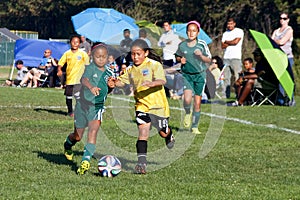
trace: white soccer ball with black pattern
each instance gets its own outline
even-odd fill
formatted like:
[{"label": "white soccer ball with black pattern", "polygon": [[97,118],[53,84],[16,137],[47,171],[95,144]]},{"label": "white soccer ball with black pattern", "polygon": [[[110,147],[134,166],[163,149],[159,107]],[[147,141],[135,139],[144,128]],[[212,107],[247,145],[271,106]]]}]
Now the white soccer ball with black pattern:
[{"label": "white soccer ball with black pattern", "polygon": [[99,159],[98,164],[98,170],[101,176],[106,177],[114,177],[118,175],[121,171],[121,163],[117,157],[110,155],[106,155]]}]

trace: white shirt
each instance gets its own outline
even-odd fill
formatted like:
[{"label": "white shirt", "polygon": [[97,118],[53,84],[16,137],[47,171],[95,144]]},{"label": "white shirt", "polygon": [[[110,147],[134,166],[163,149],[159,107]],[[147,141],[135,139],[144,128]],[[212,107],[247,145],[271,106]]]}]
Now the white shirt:
[{"label": "white shirt", "polygon": [[[173,30],[170,30],[170,31],[163,33],[160,38],[157,44],[158,44],[158,46],[163,48],[163,60],[171,60],[175,61],[175,54],[178,48],[178,46],[181,41],[179,38],[179,36],[174,33]],[[169,42],[170,42],[170,44],[166,44]]]},{"label": "white shirt", "polygon": [[227,31],[223,33],[222,40],[222,42],[233,40],[236,38],[241,38],[241,40],[235,45],[231,45],[226,48],[224,52],[224,59],[241,59],[242,57],[242,46],[244,34],[243,30],[239,28],[235,28],[232,30],[227,30]]}]

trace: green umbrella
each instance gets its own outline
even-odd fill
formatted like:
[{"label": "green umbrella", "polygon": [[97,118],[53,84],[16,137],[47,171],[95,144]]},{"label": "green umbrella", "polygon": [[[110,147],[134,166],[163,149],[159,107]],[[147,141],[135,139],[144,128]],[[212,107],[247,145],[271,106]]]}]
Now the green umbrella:
[{"label": "green umbrella", "polygon": [[159,38],[163,32],[162,28],[158,26],[157,25],[145,20],[142,20],[134,22],[141,28],[145,28],[150,30],[151,33],[154,34],[154,38]]},{"label": "green umbrella", "polygon": [[279,81],[286,93],[289,98],[292,99],[292,97],[294,89],[294,83],[290,75],[286,69],[287,69],[288,65],[288,59],[286,54],[281,50],[273,46],[269,38],[264,34],[260,32],[252,30],[250,30],[250,34],[251,33],[262,52],[269,63]]}]

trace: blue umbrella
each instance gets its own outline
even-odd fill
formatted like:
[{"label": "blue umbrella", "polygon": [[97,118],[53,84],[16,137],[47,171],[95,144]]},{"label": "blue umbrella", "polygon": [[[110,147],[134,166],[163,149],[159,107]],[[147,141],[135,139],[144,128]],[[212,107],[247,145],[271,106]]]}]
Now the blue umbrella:
[{"label": "blue umbrella", "polygon": [[123,37],[123,29],[130,29],[133,36],[137,36],[138,32],[138,27],[135,23],[134,19],[128,16],[113,9],[105,8],[89,8],[71,17],[74,28],[77,33],[84,36],[94,42],[104,42],[108,44],[119,44]]},{"label": "blue umbrella", "polygon": [[[172,24],[171,26],[175,34],[179,35],[179,36],[184,38],[187,39],[186,28],[187,23],[183,23],[185,24]],[[200,28],[200,32],[198,36],[198,39],[204,40],[207,44],[209,44],[213,41],[212,40],[203,30],[203,29]]]}]

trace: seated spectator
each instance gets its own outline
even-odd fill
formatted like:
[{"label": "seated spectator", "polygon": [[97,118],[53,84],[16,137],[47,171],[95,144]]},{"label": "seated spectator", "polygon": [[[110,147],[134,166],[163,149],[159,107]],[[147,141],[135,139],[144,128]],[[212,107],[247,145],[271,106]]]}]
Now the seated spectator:
[{"label": "seated spectator", "polygon": [[[269,84],[276,85],[280,84],[270,65],[259,48],[258,48],[253,52],[254,58],[254,59],[257,63],[255,68],[255,72],[243,76],[242,79],[245,83],[240,92],[240,94],[237,100],[231,104],[227,104],[230,106],[240,106],[244,105],[244,104],[252,90],[253,86],[259,86],[263,88],[264,88],[265,83],[267,85]],[[259,77],[263,77],[263,82],[261,82]]]},{"label": "seated spectator", "polygon": [[181,64],[180,63],[171,67],[167,66],[164,65],[164,69],[166,76],[166,81],[165,88],[167,88],[169,92],[170,96],[166,96],[174,100],[181,99],[183,94],[183,78],[181,73],[179,73],[179,72],[181,68]]},{"label": "seated spectator", "polygon": [[6,80],[5,84],[8,86],[19,86],[21,82],[26,75],[28,71],[27,66],[26,68],[23,64],[23,61],[21,60],[17,60],[15,63],[15,65],[17,69],[18,70],[16,79],[12,80]]},{"label": "seated spectator", "polygon": [[253,67],[253,59],[249,57],[250,58],[245,58],[243,61],[244,70],[243,70],[239,73],[239,77],[235,83],[234,84],[235,87],[237,92],[237,98],[239,98],[242,87],[246,84],[247,80],[244,80],[244,77],[247,75],[255,73],[255,69]]},{"label": "seated spectator", "polygon": [[218,56],[213,56],[211,60],[211,63],[208,69],[209,69],[212,74],[213,75],[216,82],[216,85],[219,85],[221,73],[222,70],[224,65],[223,62],[223,60]]},{"label": "seated spectator", "polygon": [[114,72],[114,76],[117,77],[120,75],[120,68],[115,60],[114,55],[110,54],[108,57],[108,64],[110,67]]},{"label": "seated spectator", "polygon": [[38,67],[39,71],[35,71],[35,78],[34,82],[37,82],[40,78],[41,75],[44,74],[49,77],[49,87],[54,87],[56,82],[57,66],[57,60],[52,57],[52,53],[50,49],[46,49],[44,52],[44,55],[39,66]]}]

